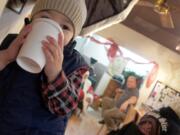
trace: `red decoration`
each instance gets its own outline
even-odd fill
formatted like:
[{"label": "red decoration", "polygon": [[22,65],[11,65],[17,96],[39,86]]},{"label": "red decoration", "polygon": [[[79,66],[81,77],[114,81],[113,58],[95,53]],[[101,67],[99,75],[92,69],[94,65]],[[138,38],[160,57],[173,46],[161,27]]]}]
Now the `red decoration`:
[{"label": "red decoration", "polygon": [[122,54],[122,53],[120,49],[118,44],[112,39],[107,39],[110,41],[108,42],[103,42],[105,43],[98,41],[100,40],[98,40],[91,36],[89,36],[87,37],[91,39],[90,40],[98,44],[107,45],[109,45],[110,46],[107,51],[107,55],[109,59],[109,60],[113,60],[117,55],[118,51],[119,52],[121,56]]},{"label": "red decoration", "polygon": [[102,42],[91,36],[87,36],[88,39],[89,37],[91,41],[97,43],[97,44],[106,45],[106,46],[109,45],[110,47],[107,51],[107,55],[109,59],[110,57],[110,60],[112,60],[111,58],[113,58],[118,55],[116,54],[119,53],[121,57],[122,57],[127,60],[129,60],[137,64],[153,64],[157,65],[157,63],[153,61],[148,62],[146,63],[138,62],[134,60],[127,57],[123,57],[123,54],[120,48],[119,47],[119,46],[113,39],[109,38],[107,42]]},{"label": "red decoration", "polygon": [[110,60],[114,59],[116,56],[119,49],[118,45],[114,43],[112,44],[111,44],[110,48],[108,50],[107,55]]},{"label": "red decoration", "polygon": [[146,87],[149,88],[153,82],[154,82],[158,74],[159,66],[157,63],[154,63],[154,66],[149,74],[147,78]]},{"label": "red decoration", "polygon": [[91,85],[88,90],[88,93],[92,94],[94,99],[100,98],[99,97],[94,91],[94,89]]},{"label": "red decoration", "polygon": [[80,89],[78,96],[78,100],[81,101],[82,101],[84,97],[84,93],[83,89]]},{"label": "red decoration", "polygon": [[[118,51],[120,55],[121,56],[123,57],[123,54],[120,48],[119,49],[119,45],[113,40],[112,39],[108,39],[109,41],[103,43],[91,36],[89,36],[87,37],[91,39],[90,40],[98,44],[106,45],[110,45],[110,47],[107,51],[107,55],[110,61],[117,56]],[[159,68],[159,66],[156,62],[152,61],[145,63],[143,63],[135,61],[132,59],[124,57],[124,59],[129,60],[130,60],[135,63],[138,64],[154,64],[154,67],[153,68],[149,74],[147,78],[146,86],[148,89],[155,80],[157,76]]]}]

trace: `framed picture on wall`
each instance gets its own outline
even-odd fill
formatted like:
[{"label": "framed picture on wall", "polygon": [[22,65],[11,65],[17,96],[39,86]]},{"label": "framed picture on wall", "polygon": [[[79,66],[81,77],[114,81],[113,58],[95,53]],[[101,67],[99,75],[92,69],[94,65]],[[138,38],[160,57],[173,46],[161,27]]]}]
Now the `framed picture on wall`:
[{"label": "framed picture on wall", "polygon": [[[157,81],[150,95],[145,103],[145,104],[154,109],[157,109],[164,106],[168,106],[168,105],[172,104],[177,107],[179,102],[180,104],[180,92],[159,81]],[[176,102],[177,104],[173,104],[176,100]]]},{"label": "framed picture on wall", "polygon": [[8,0],[7,7],[13,11],[19,14],[21,13],[27,1],[28,0]]}]

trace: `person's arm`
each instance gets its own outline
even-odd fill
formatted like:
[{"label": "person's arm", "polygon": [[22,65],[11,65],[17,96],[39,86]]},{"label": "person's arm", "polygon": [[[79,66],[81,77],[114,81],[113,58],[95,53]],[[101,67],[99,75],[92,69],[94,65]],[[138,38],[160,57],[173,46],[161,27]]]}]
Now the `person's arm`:
[{"label": "person's arm", "polygon": [[6,55],[5,57],[6,53],[4,50],[1,50],[0,53],[0,71],[1,71],[5,68],[8,63],[8,61],[6,59]]},{"label": "person's arm", "polygon": [[78,102],[78,97],[81,83],[82,83],[84,73],[88,71],[88,68],[86,67],[82,67],[75,71],[67,77],[63,71],[62,71],[56,79],[56,80],[49,84],[43,84],[42,91],[42,95],[45,102],[51,113],[55,114],[59,116],[63,116],[68,114],[70,113],[77,108]]},{"label": "person's arm", "polygon": [[120,108],[120,111],[125,112],[126,112],[127,109],[129,105],[135,105],[137,102],[138,98],[136,96],[132,96],[122,104]]},{"label": "person's arm", "polygon": [[120,88],[116,88],[115,91],[115,98],[114,98],[116,102],[120,99],[119,98],[123,95],[123,90]]},{"label": "person's arm", "polygon": [[17,56],[19,51],[25,40],[25,39],[31,30],[31,25],[27,25],[27,26],[23,28],[18,36],[16,35],[18,34],[10,34],[5,38],[0,46],[0,71],[1,71],[11,62],[15,60]]},{"label": "person's arm", "polygon": [[130,97],[127,101],[124,102],[127,102],[128,105],[132,105],[130,104],[135,105],[137,102],[138,98],[135,96]]}]

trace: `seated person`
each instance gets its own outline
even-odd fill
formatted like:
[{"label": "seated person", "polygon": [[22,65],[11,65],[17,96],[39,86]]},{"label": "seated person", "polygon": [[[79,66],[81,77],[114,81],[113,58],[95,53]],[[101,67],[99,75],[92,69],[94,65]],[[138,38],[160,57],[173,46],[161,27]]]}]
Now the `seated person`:
[{"label": "seated person", "polygon": [[108,135],[180,135],[180,119],[173,109],[169,107],[164,107],[166,108],[162,108],[158,111],[153,111],[146,114],[141,118],[138,124],[137,124],[134,122],[132,122],[119,129],[115,131],[111,131]]},{"label": "seated person", "polygon": [[139,95],[139,91],[137,87],[137,80],[136,76],[132,75],[129,75],[127,79],[125,84],[125,88],[126,89],[122,90],[118,88],[117,90],[116,88],[116,95],[114,99],[107,97],[102,98],[102,116],[106,125],[109,130],[116,130],[119,126],[119,125],[124,119],[129,106],[130,105],[135,105],[138,99]]}]

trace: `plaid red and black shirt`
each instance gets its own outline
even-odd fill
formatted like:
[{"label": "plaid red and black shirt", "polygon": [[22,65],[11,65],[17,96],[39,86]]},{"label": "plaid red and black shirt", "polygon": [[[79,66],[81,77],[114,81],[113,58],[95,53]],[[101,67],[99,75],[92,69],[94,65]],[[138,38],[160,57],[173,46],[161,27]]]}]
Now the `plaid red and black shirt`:
[{"label": "plaid red and black shirt", "polygon": [[43,82],[42,89],[42,95],[45,102],[50,111],[54,114],[61,116],[65,115],[69,113],[70,113],[77,108],[78,104],[78,97],[81,87],[80,87],[82,82],[84,73],[89,70],[88,69],[87,67],[83,67],[81,68],[80,68],[71,73],[70,75],[66,76],[64,72],[62,70],[61,72],[58,76],[53,82],[48,84],[44,83]]}]

